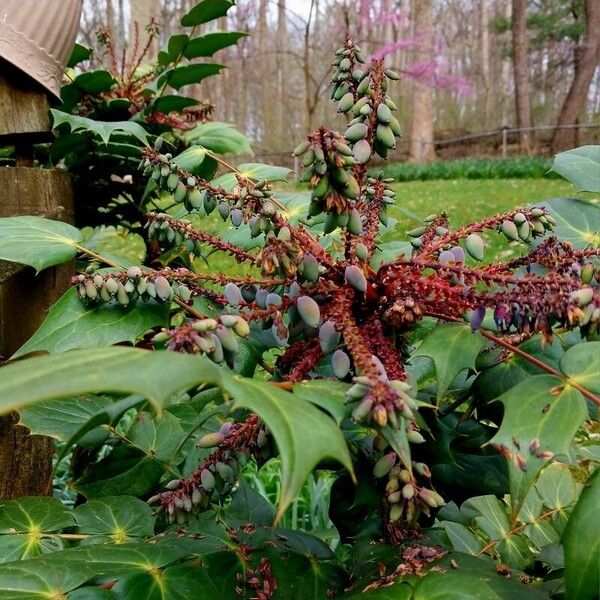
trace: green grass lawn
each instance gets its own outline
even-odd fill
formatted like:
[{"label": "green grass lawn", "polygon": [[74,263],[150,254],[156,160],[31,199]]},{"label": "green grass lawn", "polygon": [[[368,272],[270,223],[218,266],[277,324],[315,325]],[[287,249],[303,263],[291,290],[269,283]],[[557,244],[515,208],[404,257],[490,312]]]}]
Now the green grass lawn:
[{"label": "green grass lawn", "polygon": [[[389,216],[398,221],[393,230],[386,233],[384,241],[396,240],[407,241],[406,231],[420,225],[423,218],[429,214],[446,210],[450,218],[451,227],[456,227],[465,223],[553,197],[574,195],[575,191],[572,185],[566,181],[554,179],[500,179],[478,180],[459,179],[452,180],[410,181],[396,184],[397,196],[397,205],[389,207]],[[514,244],[509,246],[503,236],[491,232],[484,235],[488,248],[485,260],[492,260],[499,255],[512,256],[525,250],[525,245]],[[228,272],[238,274],[248,274],[248,268],[238,264],[232,259],[219,252],[209,258],[208,264],[198,261],[198,268],[202,270]],[[229,227],[214,213],[209,219],[203,222],[203,228],[217,234]],[[306,188],[290,184],[284,185],[278,187],[279,192],[292,192],[301,191]]]},{"label": "green grass lawn", "polygon": [[[501,179],[475,180],[460,179],[454,180],[415,181],[396,184],[397,202],[395,206],[390,206],[389,215],[399,221],[394,232],[386,235],[387,240],[406,240],[405,232],[421,224],[421,219],[429,214],[447,210],[452,228],[475,220],[554,197],[575,195],[574,187],[564,180],[550,179]],[[488,254],[489,260],[500,253],[505,257],[517,253],[518,245],[508,246],[503,236],[492,234],[485,235],[490,250]]]}]

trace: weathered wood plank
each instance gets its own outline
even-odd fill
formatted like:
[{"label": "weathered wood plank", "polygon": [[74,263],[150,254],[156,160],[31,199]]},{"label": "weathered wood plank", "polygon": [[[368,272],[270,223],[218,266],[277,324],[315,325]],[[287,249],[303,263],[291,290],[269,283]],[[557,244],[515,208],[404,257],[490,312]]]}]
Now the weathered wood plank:
[{"label": "weathered wood plank", "polygon": [[[37,329],[45,317],[48,309],[66,290],[73,265],[63,265],[36,275],[31,268],[26,268],[0,285],[0,354],[6,359],[18,349]],[[0,418],[0,498],[9,498],[32,495],[42,495],[51,492],[50,481],[53,449],[51,439],[39,436],[29,436],[27,430],[15,425],[19,418],[15,415]],[[73,222],[73,192],[68,174],[60,171],[23,167],[10,168],[0,168],[0,217],[23,215],[41,215],[69,222]]]}]

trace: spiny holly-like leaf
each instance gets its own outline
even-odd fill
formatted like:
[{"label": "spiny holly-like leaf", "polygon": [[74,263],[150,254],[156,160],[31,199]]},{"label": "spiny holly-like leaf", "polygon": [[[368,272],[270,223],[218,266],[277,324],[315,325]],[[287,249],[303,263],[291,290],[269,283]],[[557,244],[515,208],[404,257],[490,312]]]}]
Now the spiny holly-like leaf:
[{"label": "spiny holly-like leaf", "polygon": [[[324,459],[333,459],[352,471],[352,463],[343,435],[334,422],[309,403],[269,384],[239,377],[212,363],[208,358],[162,351],[150,352],[132,348],[115,347],[103,349],[74,351],[64,354],[37,357],[3,367],[0,385],[0,414],[42,402],[86,393],[109,392],[139,394],[146,397],[159,409],[176,393],[202,384],[217,384],[233,397],[235,407],[246,408],[258,414],[264,421],[273,435],[282,456],[282,492],[278,516],[282,514],[301,487],[309,473]],[[78,487],[86,493],[114,495],[116,482],[108,482],[110,473],[99,464],[96,469],[100,474],[91,475]],[[120,456],[120,481],[133,480],[134,473],[129,472],[133,463],[146,456],[142,452],[140,456]],[[156,473],[144,474],[143,488],[147,487]]]},{"label": "spiny holly-like leaf", "polygon": [[597,530],[598,510],[598,501],[600,497],[600,468],[593,473],[570,516],[564,535],[563,541],[565,552],[565,578],[568,598],[579,600],[592,600],[598,597],[598,583],[600,579],[600,537]]},{"label": "spiny holly-like leaf", "polygon": [[184,56],[189,59],[201,57],[208,57],[212,56],[218,51],[232,45],[236,44],[240,38],[245,37],[247,33],[235,31],[212,31],[202,36],[191,39],[186,45],[183,51]]},{"label": "spiny holly-like leaf", "polygon": [[437,384],[437,396],[440,400],[457,375],[466,369],[473,369],[475,365],[475,360],[484,345],[484,339],[479,333],[471,331],[470,326],[459,324],[442,324],[435,328],[431,334],[426,337],[413,356],[424,356],[430,358],[435,364]]},{"label": "spiny holly-like leaf", "polygon": [[113,122],[105,122],[70,114],[54,109],[51,110],[53,121],[53,128],[58,128],[64,124],[68,125],[72,133],[79,131],[85,131],[95,135],[98,135],[104,144],[108,144],[110,139],[114,134],[119,133],[132,136],[140,141],[143,145],[148,146],[148,135],[142,126],[137,123],[129,121]]},{"label": "spiny holly-like leaf", "polygon": [[150,507],[144,502],[132,496],[116,496],[89,501],[77,507],[73,514],[78,527],[79,533],[102,536],[115,543],[127,543],[132,538],[150,536],[154,535],[154,526],[155,518]]},{"label": "spiny holly-like leaf", "polygon": [[513,514],[518,513],[531,485],[535,480],[539,472],[552,455],[568,455],[570,444],[581,423],[586,419],[588,413],[585,399],[576,389],[565,385],[560,378],[550,375],[537,375],[523,381],[498,398],[504,406],[504,415],[499,431],[489,443],[504,448],[504,453],[509,455],[509,476]]},{"label": "spiny holly-like leaf", "polygon": [[194,356],[161,351],[154,352],[122,347],[111,347],[75,351],[33,358],[4,366],[0,380],[0,415],[42,402],[87,393],[106,392],[138,394],[147,398],[159,409],[176,393],[192,387],[201,382],[215,379],[215,365],[209,360]]},{"label": "spiny holly-like leaf", "polygon": [[72,260],[77,255],[77,244],[82,241],[82,233],[77,228],[62,222],[34,216],[21,216],[0,219],[0,259],[32,266],[38,271]]},{"label": "spiny holly-like leaf", "polygon": [[554,198],[543,202],[543,206],[548,209],[557,224],[555,231],[556,236],[561,240],[569,242],[578,248],[584,248],[588,246],[600,246],[600,206],[585,200],[574,198]]},{"label": "spiny holly-like leaf", "polygon": [[74,520],[71,514],[57,498],[21,498],[0,503],[0,562],[8,562],[41,555],[58,551],[64,547],[61,539],[52,535],[74,525]]},{"label": "spiny holly-like leaf", "polygon": [[343,435],[338,427],[320,411],[304,401],[300,401],[292,395],[266,383],[253,380],[231,377],[223,381],[223,387],[233,396],[236,407],[247,408],[258,414],[265,422],[275,438],[281,457],[281,496],[276,519],[280,519],[301,488],[309,473],[324,459],[331,459],[340,463],[352,472],[352,462]]},{"label": "spiny holly-like leaf", "polygon": [[219,18],[226,15],[228,11],[234,4],[233,0],[203,0],[195,5],[182,19],[181,24],[185,27],[193,27]]},{"label": "spiny holly-like leaf", "polygon": [[19,357],[31,352],[45,351],[51,353],[60,352],[76,348],[107,346],[121,342],[133,342],[141,335],[154,327],[167,325],[169,310],[169,305],[154,302],[138,303],[131,307],[124,308],[116,302],[94,306],[86,306],[77,296],[76,290],[72,288],[55,304],[50,309],[48,315],[38,330],[15,354],[13,358]]},{"label": "spiny holly-like leaf", "polygon": [[555,156],[552,171],[556,172],[575,185],[579,191],[595,192],[596,193],[600,192],[600,145],[587,145],[560,153]]}]

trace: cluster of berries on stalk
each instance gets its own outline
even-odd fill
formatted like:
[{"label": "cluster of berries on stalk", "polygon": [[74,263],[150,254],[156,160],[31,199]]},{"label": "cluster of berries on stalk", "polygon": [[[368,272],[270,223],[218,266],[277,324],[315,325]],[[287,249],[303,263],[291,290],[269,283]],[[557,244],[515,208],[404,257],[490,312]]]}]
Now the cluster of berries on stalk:
[{"label": "cluster of berries on stalk", "polygon": [[[387,95],[388,81],[398,76],[384,69],[382,61],[366,63],[360,49],[349,38],[336,55],[333,93],[341,111],[351,116],[345,136],[321,127],[295,150],[302,158],[312,195],[307,221],[293,222],[267,181],[256,181],[237,172],[233,187],[216,186],[186,171],[158,147],[145,150],[141,166],[158,189],[170,192],[175,202],[194,214],[193,221],[158,212],[148,215],[148,237],[161,247],[178,249],[170,256],[202,256],[205,250],[225,252],[258,274],[239,275],[195,273],[185,267],[84,274],[73,280],[81,297],[90,302],[116,302],[125,305],[134,300],[176,302],[190,318],[179,316],[178,326],[158,332],[155,343],[175,351],[208,354],[214,360],[232,364],[241,338],[249,337],[263,348],[280,348],[272,380],[292,383],[316,377],[333,377],[347,383],[348,416],[366,427],[379,441],[374,477],[387,480],[381,491],[389,530],[399,531],[444,502],[431,487],[429,468],[391,450],[383,431],[399,431],[411,445],[425,442],[425,434],[418,430],[422,405],[415,385],[406,374],[402,358],[408,332],[426,316],[450,322],[470,322],[473,330],[492,327],[508,343],[516,333],[521,341],[539,332],[549,341],[556,327],[581,328],[582,334],[597,339],[600,322],[597,261],[599,249],[577,249],[552,237],[539,241],[556,227],[551,214],[543,207],[521,208],[452,230],[446,212],[427,216],[422,225],[408,233],[413,250],[382,264],[373,259],[380,240],[381,225],[387,223],[386,207],[396,200],[391,180],[366,170],[373,154],[386,158],[400,132],[393,101]],[[190,479],[177,481],[158,499],[173,521],[231,489],[236,475],[235,456],[263,451],[265,431],[257,420],[237,426],[232,424],[211,438],[219,448]],[[249,251],[193,224],[214,210],[236,228],[245,228],[251,237],[263,236],[261,250]],[[538,243],[526,253],[509,261],[484,264],[485,234],[497,232],[513,244]],[[197,296],[211,301],[222,314],[216,319],[204,317],[189,303]],[[333,234],[334,243],[327,247],[318,228],[324,220],[324,233]]]}]

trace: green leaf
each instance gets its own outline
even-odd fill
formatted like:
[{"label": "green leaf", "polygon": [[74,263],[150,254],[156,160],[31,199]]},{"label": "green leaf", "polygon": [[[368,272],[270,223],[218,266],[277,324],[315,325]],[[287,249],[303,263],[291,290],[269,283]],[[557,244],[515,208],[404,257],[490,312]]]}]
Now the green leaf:
[{"label": "green leaf", "polygon": [[258,414],[264,421],[275,438],[281,457],[281,494],[276,520],[280,519],[288,506],[296,496],[311,471],[323,460],[328,458],[340,463],[353,473],[352,461],[342,433],[332,420],[327,419],[323,413],[306,402],[298,401],[290,394],[266,383],[247,379],[243,380],[236,376],[223,381],[223,388],[233,396],[236,408],[246,408]]},{"label": "green leaf", "polygon": [[592,600],[598,597],[598,583],[600,579],[600,537],[597,530],[598,506],[600,495],[600,468],[596,470],[589,480],[569,518],[563,539],[565,554],[565,578],[568,598],[575,600]]},{"label": "green leaf", "polygon": [[[246,177],[255,180],[267,180],[271,182],[282,181],[286,181],[288,176],[292,171],[288,168],[269,165],[258,163],[245,163],[238,166],[238,170]],[[213,185],[222,187],[229,191],[234,187],[237,181],[236,177],[234,173],[227,173],[213,181]]]},{"label": "green leaf", "polygon": [[552,463],[543,469],[537,482],[535,487],[544,505],[550,509],[562,510],[573,505],[577,499],[577,486],[568,466],[561,463]]},{"label": "green leaf", "polygon": [[[234,376],[205,357],[161,351],[150,352],[132,348],[114,347],[93,349],[32,358],[3,367],[0,385],[0,414],[45,401],[94,392],[113,392],[139,394],[146,397],[159,409],[176,393],[196,386],[201,383],[217,384],[234,398],[234,408],[246,408],[258,414],[272,433],[282,456],[282,491],[278,516],[282,515],[301,487],[309,473],[324,459],[336,460],[352,473],[352,463],[343,435],[334,422],[312,405],[267,383]],[[118,486],[113,480],[115,475],[106,465],[98,463],[95,471],[78,487],[85,493],[115,495],[115,488],[125,483],[136,484],[136,473],[130,471],[148,458],[144,456],[129,456],[123,450],[118,457],[120,461]],[[145,481],[138,486],[145,489],[154,473],[144,473]],[[109,455],[115,458],[116,449]]]},{"label": "green leaf", "polygon": [[174,158],[173,162],[181,168],[195,175],[199,174],[207,155],[205,147],[200,146],[192,146]]},{"label": "green leaf", "polygon": [[202,57],[209,57],[214,55],[217,51],[236,44],[240,38],[247,36],[249,34],[242,32],[230,31],[226,32],[222,31],[212,31],[202,36],[191,39],[184,49],[183,53],[186,58],[191,59]]},{"label": "green leaf", "polygon": [[53,118],[53,128],[56,129],[64,124],[68,125],[72,133],[79,131],[85,131],[100,137],[104,144],[108,144],[110,137],[118,133],[132,136],[140,141],[143,145],[148,146],[148,135],[142,126],[137,123],[129,121],[113,122],[108,122],[100,121],[66,113],[55,109],[51,109],[51,113]]},{"label": "green leaf", "polygon": [[74,227],[65,223],[34,216],[20,216],[0,219],[0,259],[20,263],[34,267],[37,271],[72,260],[77,254],[77,244],[82,241],[82,233]]},{"label": "green leaf", "polygon": [[155,418],[150,414],[146,412],[142,412],[138,414],[134,423],[127,436],[133,445],[143,451],[149,456],[155,457],[158,460],[167,461],[178,448],[184,435],[183,427],[180,424],[179,419],[167,411],[160,416]]},{"label": "green leaf", "polygon": [[238,488],[232,497],[232,502],[223,514],[223,518],[231,527],[239,527],[240,524],[248,523],[252,523],[258,526],[270,526],[273,522],[275,515],[272,505],[258,492],[247,483],[241,479]]},{"label": "green leaf", "polygon": [[111,347],[71,351],[64,353],[37,357],[3,366],[0,381],[0,415],[42,402],[86,393],[107,392],[138,394],[147,398],[159,409],[176,393],[190,388],[201,382],[208,382],[215,379],[215,366],[209,359],[163,351],[154,352],[122,347]]},{"label": "green leaf", "polygon": [[569,349],[562,357],[560,361],[560,368],[563,373],[568,376],[569,380],[596,394],[600,394],[600,342],[590,342],[577,344]]},{"label": "green leaf", "polygon": [[409,242],[399,241],[390,241],[379,244],[371,259],[371,265],[374,269],[378,269],[382,264],[386,264],[394,260],[403,255],[407,257],[410,257],[412,253],[412,247]]},{"label": "green leaf", "polygon": [[235,129],[233,125],[221,122],[210,122],[200,124],[183,134],[184,139],[189,143],[197,146],[201,146],[213,152],[220,154],[232,153],[233,154],[245,154],[252,155],[252,151],[247,137]]},{"label": "green leaf", "polygon": [[560,240],[569,242],[578,248],[584,248],[588,246],[600,246],[600,211],[600,206],[584,200],[575,198],[554,198],[543,202],[543,206],[547,208],[557,224],[555,234]]},{"label": "green leaf", "polygon": [[225,16],[230,8],[234,6],[234,2],[230,0],[203,0],[199,2],[182,18],[181,23],[183,27],[193,27],[219,18]]},{"label": "green leaf", "polygon": [[475,555],[482,549],[483,545],[481,541],[465,526],[461,524],[448,521],[444,521],[440,524],[444,529],[454,549],[459,552]]},{"label": "green leaf", "polygon": [[146,246],[144,240],[141,235],[133,233],[122,227],[106,226],[102,225],[94,228],[88,227],[83,228],[82,232],[84,236],[83,246],[117,263],[121,266],[126,268],[130,266],[139,265],[143,263],[146,256]]},{"label": "green leaf", "polygon": [[47,352],[52,353],[61,352],[77,348],[108,346],[122,342],[134,342],[144,333],[157,326],[166,326],[168,322],[169,306],[155,302],[137,303],[130,307],[124,308],[116,302],[94,306],[86,306],[78,297],[75,289],[71,288],[59,301],[50,308],[48,315],[38,330],[15,354],[13,358],[21,357],[31,352]]},{"label": "green leaf", "polygon": [[19,424],[29,429],[32,435],[44,435],[65,442],[71,438],[82,425],[114,403],[113,397],[94,395],[86,395],[71,398],[67,398],[39,404],[32,406],[21,411]]},{"label": "green leaf", "polygon": [[[508,461],[513,514],[517,514],[532,484],[549,457],[538,456],[539,452],[549,452],[557,456],[569,454],[570,443],[581,424],[587,416],[587,407],[584,397],[576,390],[568,386],[564,386],[561,379],[550,375],[538,375],[526,379],[498,398],[504,406],[504,415],[499,431],[489,443],[503,448],[513,459]],[[529,450],[532,442],[540,447],[533,451]]]},{"label": "green leaf", "polygon": [[0,562],[8,562],[59,551],[63,548],[62,541],[52,534],[74,525],[74,519],[70,512],[66,510],[60,501],[54,498],[22,498],[0,503]]},{"label": "green leaf", "polygon": [[331,415],[339,425],[349,414],[351,410],[348,404],[345,403],[345,395],[350,385],[338,381],[326,380],[315,380],[296,384],[293,391],[294,395],[303,399],[319,407]]},{"label": "green leaf", "polygon": [[575,185],[578,190],[581,191],[600,193],[600,145],[587,145],[557,154],[554,159],[554,162],[551,170],[556,172]]},{"label": "green leaf", "polygon": [[178,90],[187,85],[200,83],[205,78],[216,75],[225,67],[223,65],[208,63],[203,63],[199,64],[193,64],[181,66],[168,70],[161,75],[158,80],[157,85],[159,89],[166,85]]},{"label": "green leaf", "polygon": [[89,466],[84,476],[74,482],[74,488],[88,498],[97,498],[109,496],[131,495],[140,497],[148,494],[155,490],[158,483],[165,471],[165,466],[151,456],[137,449],[127,445],[120,445],[113,449],[111,453],[100,461]]},{"label": "green leaf", "polygon": [[79,533],[85,534],[107,536],[112,542],[120,544],[131,541],[131,538],[150,536],[154,535],[154,526],[155,518],[152,513],[152,509],[144,502],[132,496],[116,496],[89,501],[77,507],[73,514],[78,527]]},{"label": "green leaf", "polygon": [[80,74],[76,77],[71,85],[76,87],[83,92],[92,96],[109,91],[116,82],[116,81],[110,72],[106,70],[96,70],[94,71],[88,71]]},{"label": "green leaf", "polygon": [[80,44],[76,43],[74,47],[68,62],[67,68],[73,68],[82,62],[88,60],[92,54],[92,50]]},{"label": "green leaf", "polygon": [[485,344],[484,338],[477,332],[472,332],[469,326],[461,324],[440,324],[424,340],[412,357],[424,356],[430,358],[435,365],[437,382],[437,395],[438,401],[442,398],[450,385],[457,375],[466,369],[474,369],[477,356]]},{"label": "green leaf", "polygon": [[185,108],[198,105],[199,101],[193,98],[188,98],[178,95],[165,95],[153,100],[151,112],[165,113],[176,112],[182,112]]}]

